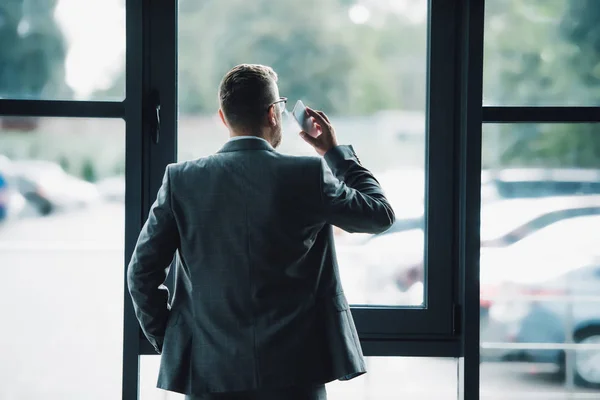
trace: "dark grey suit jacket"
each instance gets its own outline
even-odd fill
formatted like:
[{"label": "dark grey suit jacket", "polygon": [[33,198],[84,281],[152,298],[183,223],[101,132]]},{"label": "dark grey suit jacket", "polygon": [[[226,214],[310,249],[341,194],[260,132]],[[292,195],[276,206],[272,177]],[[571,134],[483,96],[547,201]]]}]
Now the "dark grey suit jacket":
[{"label": "dark grey suit jacket", "polygon": [[[187,394],[252,390],[262,388],[324,383],[337,379],[348,379],[366,372],[363,356],[351,313],[340,282],[332,232],[332,224],[350,232],[381,233],[394,223],[394,213],[373,175],[362,167],[351,146],[339,146],[329,151],[324,158],[288,156],[276,152],[267,142],[254,138],[229,141],[216,155],[168,166],[157,199],[141,232],[128,269],[128,285],[142,330],[157,351],[162,354],[158,387]],[[175,254],[175,293],[170,304],[164,282]]]}]

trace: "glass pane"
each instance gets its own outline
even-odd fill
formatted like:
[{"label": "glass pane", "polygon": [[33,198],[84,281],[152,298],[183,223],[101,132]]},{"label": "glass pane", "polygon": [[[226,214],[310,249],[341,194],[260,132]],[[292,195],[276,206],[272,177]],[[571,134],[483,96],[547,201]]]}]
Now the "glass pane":
[{"label": "glass pane", "polygon": [[503,125],[484,125],[482,194],[481,229],[482,236],[480,265],[481,293],[481,399],[600,398],[600,236],[596,234],[600,224],[600,126],[596,124],[507,124]]},{"label": "glass pane", "polygon": [[125,0],[50,0],[46,1],[32,0],[12,0],[0,2],[0,98],[18,99],[81,100],[123,100],[125,91]]},{"label": "glass pane", "polygon": [[[335,381],[326,385],[328,400],[390,400],[394,399],[429,400],[457,400],[458,386],[457,375],[458,359],[444,358],[394,357],[366,357],[368,373],[349,381]],[[156,387],[160,358],[159,356],[142,356],[140,364],[140,400],[183,400],[184,396],[179,394],[158,389]],[[435,385],[430,384],[435,381]]]},{"label": "glass pane", "polygon": [[492,0],[486,2],[484,41],[484,105],[600,105],[600,34],[597,29],[597,21],[600,16],[600,2],[593,0]]},{"label": "glass pane", "polygon": [[[355,3],[338,0],[316,1],[206,1],[180,0],[179,33],[179,161],[210,155],[218,150],[228,139],[228,132],[217,116],[217,93],[220,80],[229,69],[239,63],[260,63],[272,66],[279,76],[280,95],[288,98],[288,110],[300,99],[306,104],[327,113],[336,129],[340,143],[353,145],[363,164],[372,171],[382,184],[396,212],[397,222],[388,232],[375,236],[335,231],[338,258],[344,286],[350,302],[354,304],[423,305],[423,238],[427,29],[427,1],[418,0],[398,2]],[[284,127],[283,142],[277,151],[295,155],[317,155],[298,135],[299,128],[290,117]],[[327,14],[327,25],[315,20],[314,9]],[[222,23],[228,21],[226,30]]]},{"label": "glass pane", "polygon": [[123,317],[124,245],[124,164],[125,126],[123,120],[1,118],[0,139],[0,273],[5,284],[0,292],[0,312],[2,316],[0,377],[0,399],[119,399],[121,395]]}]

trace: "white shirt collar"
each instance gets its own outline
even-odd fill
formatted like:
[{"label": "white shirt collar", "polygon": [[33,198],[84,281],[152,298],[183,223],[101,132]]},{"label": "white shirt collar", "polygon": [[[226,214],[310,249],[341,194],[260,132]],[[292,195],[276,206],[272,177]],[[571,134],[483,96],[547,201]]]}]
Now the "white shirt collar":
[{"label": "white shirt collar", "polygon": [[256,139],[261,140],[268,144],[270,147],[271,145],[268,141],[263,138],[255,136],[234,136],[230,138],[229,141],[233,141],[245,139]]}]

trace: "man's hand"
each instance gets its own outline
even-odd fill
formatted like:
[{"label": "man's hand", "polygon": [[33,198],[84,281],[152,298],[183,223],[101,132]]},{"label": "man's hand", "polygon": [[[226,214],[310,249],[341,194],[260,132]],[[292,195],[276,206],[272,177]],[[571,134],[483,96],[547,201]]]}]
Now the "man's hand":
[{"label": "man's hand", "polygon": [[318,154],[322,156],[330,150],[338,145],[335,131],[328,118],[323,112],[313,110],[307,107],[307,113],[312,121],[312,126],[315,131],[321,132],[319,136],[315,138],[309,135],[307,132],[301,131],[300,136],[315,149]]}]

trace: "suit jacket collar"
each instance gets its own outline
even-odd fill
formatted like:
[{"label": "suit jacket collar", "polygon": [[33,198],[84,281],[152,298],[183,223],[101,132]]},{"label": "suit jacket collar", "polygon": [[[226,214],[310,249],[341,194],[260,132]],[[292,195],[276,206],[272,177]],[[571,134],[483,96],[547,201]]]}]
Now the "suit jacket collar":
[{"label": "suit jacket collar", "polygon": [[218,152],[219,153],[239,151],[252,150],[259,150],[274,151],[274,148],[267,142],[258,138],[249,137],[237,140],[231,140],[226,143]]}]

